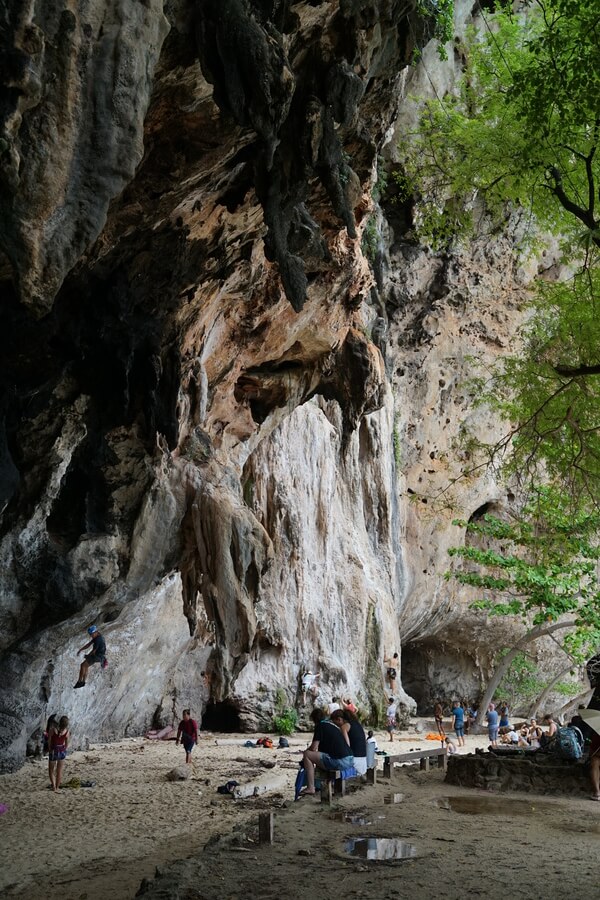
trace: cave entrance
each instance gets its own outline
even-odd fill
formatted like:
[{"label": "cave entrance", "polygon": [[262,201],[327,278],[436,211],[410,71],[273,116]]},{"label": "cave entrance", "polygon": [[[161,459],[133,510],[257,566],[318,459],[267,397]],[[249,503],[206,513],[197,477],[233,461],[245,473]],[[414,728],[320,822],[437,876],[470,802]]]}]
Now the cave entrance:
[{"label": "cave entrance", "polygon": [[204,712],[202,719],[202,729],[204,730],[231,733],[243,731],[240,721],[239,710],[230,702],[226,701],[224,702],[209,702]]},{"label": "cave entrance", "polygon": [[473,700],[479,696],[482,687],[479,672],[472,658],[467,654],[435,639],[426,641],[409,643],[402,646],[401,661],[401,675],[402,687],[417,702],[417,716],[432,716],[435,703],[439,699],[446,707],[453,698]]}]

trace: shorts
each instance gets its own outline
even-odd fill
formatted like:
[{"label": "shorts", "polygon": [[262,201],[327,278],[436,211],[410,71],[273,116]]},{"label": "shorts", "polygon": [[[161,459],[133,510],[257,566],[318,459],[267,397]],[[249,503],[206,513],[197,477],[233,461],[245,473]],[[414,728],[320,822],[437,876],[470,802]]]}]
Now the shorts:
[{"label": "shorts", "polygon": [[354,757],[354,767],[359,775],[365,775],[367,771],[367,760],[366,756],[364,757]]},{"label": "shorts", "polygon": [[89,666],[94,664],[103,662],[104,657],[96,654],[93,652],[92,653],[85,655],[85,659]]},{"label": "shorts", "polygon": [[334,771],[338,770],[341,771],[354,767],[354,759],[353,754],[343,758],[333,758],[328,754],[320,751],[319,755],[320,759],[318,765],[325,770]]},{"label": "shorts", "polygon": [[396,726],[396,722],[395,719],[388,719],[387,722],[386,729],[390,734],[394,731]]},{"label": "shorts", "polygon": [[492,742],[497,741],[498,735],[498,727],[492,727],[488,728],[488,736],[490,741]]},{"label": "shorts", "polygon": [[456,725],[454,730],[457,737],[464,737],[464,725]]},{"label": "shorts", "polygon": [[49,756],[49,762],[57,762],[65,759],[67,754],[66,753],[66,749],[62,751],[50,751]]},{"label": "shorts", "polygon": [[181,741],[186,753],[191,753],[195,745],[195,741],[190,737],[186,735],[183,735]]}]

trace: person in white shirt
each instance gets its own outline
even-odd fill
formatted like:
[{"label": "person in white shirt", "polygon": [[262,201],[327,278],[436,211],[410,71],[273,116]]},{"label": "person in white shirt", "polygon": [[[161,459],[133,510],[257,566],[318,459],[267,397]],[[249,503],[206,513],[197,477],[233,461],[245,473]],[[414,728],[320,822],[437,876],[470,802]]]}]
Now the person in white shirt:
[{"label": "person in white shirt", "polygon": [[519,735],[512,726],[511,729],[506,733],[502,735],[501,739],[501,743],[516,745],[519,743]]},{"label": "person in white shirt", "polygon": [[390,737],[390,741],[393,741],[393,737],[396,726],[397,705],[393,697],[389,697],[389,705],[386,710],[386,729]]},{"label": "person in white shirt", "polygon": [[303,705],[306,705],[307,695],[310,694],[314,700],[318,692],[317,680],[320,676],[320,673],[313,674],[309,669],[302,676],[302,680],[301,684],[302,688],[302,701]]},{"label": "person in white shirt", "polygon": [[456,745],[448,736],[444,740],[447,754],[448,756],[453,755],[458,753],[458,749]]}]

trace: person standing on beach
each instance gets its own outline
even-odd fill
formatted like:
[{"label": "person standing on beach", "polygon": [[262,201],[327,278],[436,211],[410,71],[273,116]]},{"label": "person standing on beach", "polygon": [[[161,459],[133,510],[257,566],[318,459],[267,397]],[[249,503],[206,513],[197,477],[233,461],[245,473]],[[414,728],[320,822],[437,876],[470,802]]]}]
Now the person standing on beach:
[{"label": "person standing on beach", "polygon": [[190,709],[184,709],[182,715],[183,717],[179,724],[176,741],[176,745],[179,745],[180,739],[184,747],[186,755],[186,764],[192,764],[192,759],[191,755],[193,748],[197,743],[198,739],[198,731],[197,722],[191,718],[191,713]]},{"label": "person standing on beach", "polygon": [[464,736],[464,710],[457,699],[453,703],[452,713],[453,719],[453,724],[459,747],[465,745]]},{"label": "person standing on beach", "polygon": [[488,735],[491,747],[498,747],[499,716],[494,703],[490,703],[486,713],[486,717],[488,728]]},{"label": "person standing on beach", "polygon": [[49,764],[49,775],[53,791],[58,792],[60,788],[69,739],[69,721],[66,716],[62,716],[57,724],[51,726],[48,736]]},{"label": "person standing on beach", "polygon": [[106,644],[103,636],[94,624],[87,629],[90,639],[84,646],[77,651],[77,655],[91,647],[93,648],[91,653],[85,655],[84,661],[81,664],[78,679],[74,687],[75,689],[82,688],[86,683],[87,674],[90,666],[99,662],[104,668],[106,659]]},{"label": "person standing on beach", "polygon": [[442,704],[439,700],[435,703],[434,710],[434,717],[436,726],[441,737],[445,739],[445,730],[443,724],[443,708]]},{"label": "person standing on beach", "polygon": [[389,740],[393,742],[393,737],[396,726],[397,705],[393,696],[389,696],[389,705],[386,710],[386,729],[389,735]]}]

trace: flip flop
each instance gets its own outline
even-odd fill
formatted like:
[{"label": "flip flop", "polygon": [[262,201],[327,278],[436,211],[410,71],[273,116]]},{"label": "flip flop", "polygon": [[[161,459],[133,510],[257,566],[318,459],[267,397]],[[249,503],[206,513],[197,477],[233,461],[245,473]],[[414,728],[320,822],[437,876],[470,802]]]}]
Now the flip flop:
[{"label": "flip flop", "polygon": [[594,801],[600,801],[600,794],[592,794],[589,799],[593,800]]}]

